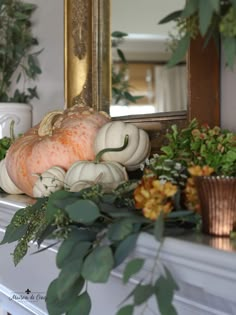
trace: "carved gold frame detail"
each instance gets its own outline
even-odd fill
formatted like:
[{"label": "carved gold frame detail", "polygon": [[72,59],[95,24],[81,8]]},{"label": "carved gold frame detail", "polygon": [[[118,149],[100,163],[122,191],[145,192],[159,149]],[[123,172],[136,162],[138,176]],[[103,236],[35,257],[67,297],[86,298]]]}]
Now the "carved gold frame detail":
[{"label": "carved gold frame detail", "polygon": [[97,110],[109,110],[111,87],[111,71],[110,67],[111,63],[110,40],[110,0],[64,0],[64,18],[65,58],[64,65],[65,73],[64,77],[65,81],[65,101],[66,107],[70,107],[78,103],[91,106]]}]

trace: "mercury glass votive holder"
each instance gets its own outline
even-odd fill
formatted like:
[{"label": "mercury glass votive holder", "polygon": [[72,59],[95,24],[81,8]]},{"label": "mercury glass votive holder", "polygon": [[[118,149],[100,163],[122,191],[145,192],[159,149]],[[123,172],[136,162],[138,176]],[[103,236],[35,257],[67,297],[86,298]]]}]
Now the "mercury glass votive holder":
[{"label": "mercury glass votive holder", "polygon": [[196,187],[197,189],[200,203],[202,218],[202,232],[210,235],[221,236],[229,236],[231,231],[235,228],[236,220],[236,177],[207,176],[200,176],[195,178]]}]

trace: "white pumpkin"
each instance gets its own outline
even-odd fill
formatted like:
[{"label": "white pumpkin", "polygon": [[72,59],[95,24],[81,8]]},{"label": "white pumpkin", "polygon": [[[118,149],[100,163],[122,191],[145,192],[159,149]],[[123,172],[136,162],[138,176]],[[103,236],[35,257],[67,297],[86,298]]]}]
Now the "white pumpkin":
[{"label": "white pumpkin", "polygon": [[0,163],[0,186],[6,193],[11,194],[23,194],[23,193],[13,182],[9,176],[7,171],[5,163],[5,159],[2,159]]},{"label": "white pumpkin", "polygon": [[64,186],[67,190],[75,192],[87,187],[88,187],[97,183],[102,185],[105,190],[109,191],[116,188],[120,183],[126,181],[128,178],[127,173],[124,167],[118,163],[114,162],[102,162],[96,163],[98,162],[82,161],[74,162],[67,172],[64,181],[65,182]]},{"label": "white pumpkin", "polygon": [[58,166],[53,166],[41,174],[31,174],[34,176],[38,176],[38,178],[34,185],[33,190],[33,196],[37,198],[40,198],[44,196],[49,196],[51,193],[61,189],[64,187],[64,178],[66,173],[64,169]]},{"label": "white pumpkin", "polygon": [[102,160],[107,161],[115,161],[120,163],[125,166],[129,170],[135,170],[139,168],[141,163],[143,163],[150,153],[151,146],[148,134],[144,130],[137,128],[134,124],[126,123],[119,121],[111,122],[106,124],[100,128],[95,139],[94,147],[96,155],[100,151],[106,148],[113,148],[120,147],[123,145],[126,134],[129,136],[129,141],[127,147],[123,150],[119,152],[107,152],[102,155]]}]

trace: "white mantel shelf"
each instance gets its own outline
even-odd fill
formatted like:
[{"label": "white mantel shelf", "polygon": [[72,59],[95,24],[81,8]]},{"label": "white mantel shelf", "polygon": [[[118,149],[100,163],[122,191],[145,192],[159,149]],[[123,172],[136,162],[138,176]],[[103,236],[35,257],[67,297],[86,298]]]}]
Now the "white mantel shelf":
[{"label": "white mantel shelf", "polygon": [[[180,237],[166,237],[160,253],[162,263],[169,268],[179,287],[175,295],[174,302],[179,315],[236,315],[236,245],[227,238],[221,238],[190,234]],[[57,277],[58,271],[55,264],[56,249],[52,248],[37,255],[27,255],[18,266],[14,267],[11,254],[14,248],[15,244],[0,245],[0,307],[3,307],[13,315],[27,315],[31,314],[46,315],[47,313],[44,300],[34,301],[11,300],[14,294],[23,294],[29,288],[35,299],[37,295],[41,297],[45,296],[48,285],[53,279]],[[147,274],[152,268],[159,244],[150,235],[142,234],[138,240],[136,250],[132,256],[146,258],[144,272],[138,278],[132,279],[128,285],[123,285],[121,279],[123,265],[113,272],[107,284],[90,285],[89,290],[92,297],[93,306],[91,315],[115,315],[118,305],[128,294],[132,288],[134,283]],[[32,201],[31,199],[25,196],[20,196],[0,194],[0,235],[2,239],[6,227],[16,211]],[[150,306],[155,312],[146,310],[145,315],[156,314],[156,301],[152,300]],[[32,245],[31,252],[36,251],[36,246]],[[135,314],[140,314],[140,308]]]}]

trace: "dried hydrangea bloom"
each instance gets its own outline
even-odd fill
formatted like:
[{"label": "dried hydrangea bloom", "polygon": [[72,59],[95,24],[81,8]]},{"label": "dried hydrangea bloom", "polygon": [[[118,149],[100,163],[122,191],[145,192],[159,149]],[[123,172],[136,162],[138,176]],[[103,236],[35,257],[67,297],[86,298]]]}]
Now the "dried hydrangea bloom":
[{"label": "dried hydrangea bloom", "polygon": [[177,186],[173,185],[172,183],[159,180],[154,177],[146,177],[144,176],[139,186],[135,189],[134,194],[135,205],[137,209],[142,209],[144,216],[152,220],[156,220],[161,213],[168,214],[173,208],[173,204],[171,199],[177,191]]}]

